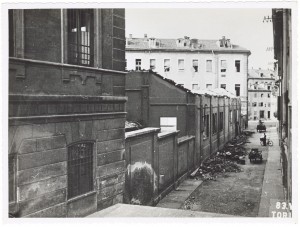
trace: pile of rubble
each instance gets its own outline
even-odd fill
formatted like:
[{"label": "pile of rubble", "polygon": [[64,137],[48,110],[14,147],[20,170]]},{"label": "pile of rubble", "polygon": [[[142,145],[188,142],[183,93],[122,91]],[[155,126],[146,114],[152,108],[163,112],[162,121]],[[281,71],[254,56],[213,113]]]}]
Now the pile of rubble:
[{"label": "pile of rubble", "polygon": [[202,163],[200,167],[195,170],[190,176],[197,179],[199,178],[203,180],[216,180],[216,178],[219,173],[234,172],[240,172],[241,170],[238,164],[245,164],[245,160],[247,153],[246,149],[242,146],[248,141],[248,137],[253,133],[251,132],[245,132],[238,136],[231,141],[227,143],[221,151],[217,152],[215,156]]}]

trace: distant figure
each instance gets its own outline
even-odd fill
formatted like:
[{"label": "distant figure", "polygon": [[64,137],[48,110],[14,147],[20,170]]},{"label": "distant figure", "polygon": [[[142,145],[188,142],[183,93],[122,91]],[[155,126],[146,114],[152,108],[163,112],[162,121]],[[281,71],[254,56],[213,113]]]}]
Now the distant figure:
[{"label": "distant figure", "polygon": [[265,147],[266,145],[266,134],[264,132],[264,136],[263,141]]}]

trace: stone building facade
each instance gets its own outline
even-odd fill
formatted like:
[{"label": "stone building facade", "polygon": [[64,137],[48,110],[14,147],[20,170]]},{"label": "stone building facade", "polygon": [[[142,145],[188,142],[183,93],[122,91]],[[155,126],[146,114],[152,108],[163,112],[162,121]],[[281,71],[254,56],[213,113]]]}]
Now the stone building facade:
[{"label": "stone building facade", "polygon": [[274,71],[269,70],[255,69],[249,69],[248,82],[248,99],[249,103],[248,110],[248,120],[274,120],[277,116],[277,99],[276,92],[277,86],[275,85],[275,81],[276,77]]},{"label": "stone building facade", "polygon": [[275,69],[278,73],[278,79],[276,83],[279,87],[278,106],[279,134],[281,149],[282,147],[281,154],[283,181],[285,188],[285,194],[287,202],[292,202],[292,163],[293,158],[292,151],[297,152],[297,150],[292,148],[292,142],[293,128],[297,128],[296,122],[293,122],[292,114],[293,112],[292,102],[293,94],[296,90],[292,90],[293,85],[292,76],[292,55],[293,51],[292,42],[292,13],[295,13],[290,9],[277,8],[272,10],[273,26],[274,50],[274,57],[277,61]]},{"label": "stone building facade", "polygon": [[223,37],[219,40],[207,40],[191,39],[186,36],[184,38],[172,39],[150,38],[145,34],[144,38],[135,38],[131,36],[126,39],[126,52],[127,70],[151,70],[182,85],[190,90],[207,89],[223,88],[232,93],[237,95],[242,100],[242,114],[247,116],[247,86],[248,58],[251,52],[245,48],[231,43],[229,39]]},{"label": "stone building facade", "polygon": [[125,176],[124,169],[125,134],[124,130],[125,120],[125,65],[125,9],[10,9],[9,14],[9,149],[8,153],[9,165],[9,211],[13,216],[22,217],[81,217],[116,203],[123,201],[123,196]]}]

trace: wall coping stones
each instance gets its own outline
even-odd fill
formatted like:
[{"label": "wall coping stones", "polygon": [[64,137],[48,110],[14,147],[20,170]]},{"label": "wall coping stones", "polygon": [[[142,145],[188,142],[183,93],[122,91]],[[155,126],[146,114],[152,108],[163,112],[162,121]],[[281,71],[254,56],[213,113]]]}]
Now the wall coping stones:
[{"label": "wall coping stones", "polygon": [[188,136],[185,136],[178,138],[177,144],[179,145],[186,142],[195,138],[195,136],[191,136],[187,135]]},{"label": "wall coping stones", "polygon": [[162,132],[158,134],[158,139],[162,139],[166,137],[168,137],[172,135],[177,134],[181,131],[180,130],[176,130],[174,131],[170,131]]},{"label": "wall coping stones", "polygon": [[142,135],[152,133],[161,131],[160,130],[160,128],[156,128],[148,127],[143,129],[142,129],[129,132],[126,132],[125,135],[125,139],[126,139]]}]

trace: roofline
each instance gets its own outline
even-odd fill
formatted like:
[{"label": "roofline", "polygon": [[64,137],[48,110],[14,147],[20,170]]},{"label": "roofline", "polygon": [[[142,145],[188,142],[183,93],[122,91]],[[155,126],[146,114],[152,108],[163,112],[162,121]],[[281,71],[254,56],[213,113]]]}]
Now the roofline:
[{"label": "roofline", "polygon": [[199,52],[197,53],[203,52],[207,52],[211,53],[213,50],[213,52],[228,53],[245,53],[249,55],[251,55],[251,51],[249,50],[242,50],[226,49],[222,50],[218,49],[217,50],[213,49],[200,50],[186,49],[165,49],[161,48],[159,49],[141,48],[130,48],[126,47],[125,50],[127,52],[134,51],[138,51],[163,52],[167,51],[170,52]]},{"label": "roofline", "polygon": [[273,78],[268,78],[254,77],[249,77],[246,79],[250,80],[251,79],[264,80],[276,80]]}]

